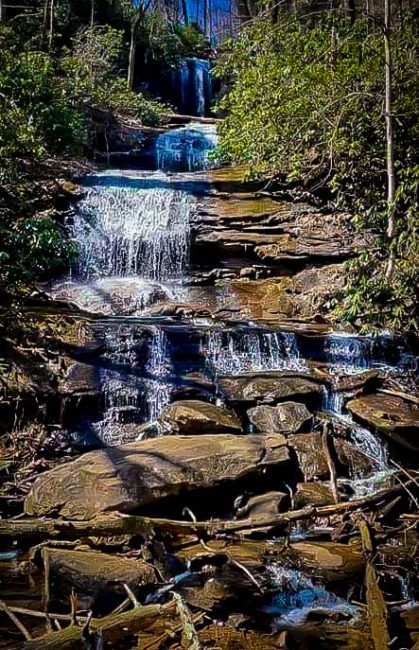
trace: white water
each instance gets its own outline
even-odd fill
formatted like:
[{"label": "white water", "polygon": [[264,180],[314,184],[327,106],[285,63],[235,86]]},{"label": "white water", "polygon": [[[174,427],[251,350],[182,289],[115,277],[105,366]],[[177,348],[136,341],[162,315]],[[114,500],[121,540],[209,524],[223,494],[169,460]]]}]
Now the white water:
[{"label": "white water", "polygon": [[211,125],[195,124],[193,123],[188,126],[173,130],[168,131],[159,135],[156,142],[157,165],[159,169],[166,171],[193,171],[207,169],[215,164],[211,159],[211,152],[214,152],[218,142],[218,138],[215,125]]},{"label": "white water", "polygon": [[308,613],[316,609],[326,609],[343,612],[353,617],[358,614],[357,608],[349,604],[343,599],[328,591],[320,583],[316,583],[310,578],[298,570],[277,564],[267,567],[273,587],[279,590],[273,597],[270,605],[264,609],[274,616],[276,629],[286,626],[293,626],[303,623]]},{"label": "white water", "polygon": [[186,192],[159,187],[162,175],[155,175],[156,188],[142,187],[141,176],[121,172],[105,185],[100,175],[89,179],[91,185],[87,190],[85,198],[80,202],[71,227],[71,234],[79,248],[79,262],[77,275],[83,278],[139,276],[143,279],[162,280],[181,277],[185,274],[189,257],[189,218],[193,203],[192,197]]},{"label": "white water", "polygon": [[295,335],[290,333],[264,332],[259,330],[253,331],[248,329],[244,331],[238,330],[234,331],[228,330],[210,330],[202,347],[202,351],[206,355],[208,364],[216,372],[222,374],[238,374],[250,371],[277,370],[305,370],[305,364],[300,358],[298,347]]},{"label": "white water", "polygon": [[180,113],[190,115],[203,116],[209,111],[210,107],[212,91],[211,90],[211,77],[210,64],[208,60],[191,58],[181,60],[173,69],[172,76],[172,84],[174,92],[178,99],[177,103]]}]

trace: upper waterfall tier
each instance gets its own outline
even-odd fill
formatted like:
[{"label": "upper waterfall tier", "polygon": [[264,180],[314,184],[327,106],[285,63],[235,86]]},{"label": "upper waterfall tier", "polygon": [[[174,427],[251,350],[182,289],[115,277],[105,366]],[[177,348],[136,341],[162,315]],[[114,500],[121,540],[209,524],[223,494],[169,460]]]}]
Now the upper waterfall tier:
[{"label": "upper waterfall tier", "polygon": [[210,63],[208,60],[193,58],[182,59],[173,69],[172,74],[171,83],[176,105],[181,113],[189,115],[203,116],[209,112],[212,95],[212,87]]}]

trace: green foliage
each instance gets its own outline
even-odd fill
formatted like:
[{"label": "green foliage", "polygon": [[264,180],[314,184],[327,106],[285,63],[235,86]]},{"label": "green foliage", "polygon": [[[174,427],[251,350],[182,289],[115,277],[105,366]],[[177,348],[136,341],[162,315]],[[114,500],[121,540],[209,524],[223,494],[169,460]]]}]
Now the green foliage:
[{"label": "green foliage", "polygon": [[417,233],[415,219],[415,196],[417,189],[417,171],[413,166],[418,137],[416,116],[418,77],[415,54],[415,33],[413,20],[395,25],[391,36],[394,61],[393,88],[393,105],[395,153],[398,189],[397,198],[398,235],[395,243],[397,262],[396,274],[390,287],[383,276],[390,245],[385,236],[387,215],[386,192],[386,144],[383,108],[385,79],[383,33],[362,17],[353,26],[344,18],[326,12],[316,15],[315,21],[282,14],[277,24],[261,19],[250,25],[237,40],[228,42],[216,72],[230,86],[219,104],[226,116],[220,127],[221,142],[220,153],[225,161],[244,164],[249,175],[267,178],[285,178],[289,182],[301,184],[313,192],[325,187],[336,206],[350,209],[355,216],[354,227],[374,233],[370,250],[350,264],[347,291],[340,298],[335,314],[356,324],[366,321],[375,326],[414,327],[414,284],[417,279]]},{"label": "green foliage", "polygon": [[63,271],[75,255],[75,249],[56,222],[50,218],[31,217],[17,222],[11,219],[3,219],[0,223],[1,244],[0,249],[0,285],[18,288],[30,284],[39,278]]},{"label": "green foliage", "polygon": [[67,79],[67,89],[73,100],[80,105],[98,107],[112,114],[122,114],[129,115],[148,125],[155,125],[160,123],[166,108],[158,102],[147,98],[142,93],[135,93],[129,90],[125,78],[125,66],[127,55],[127,48],[124,38],[124,33],[109,26],[95,26],[79,33],[73,40],[72,52],[66,52],[61,63],[62,69]]},{"label": "green foliage", "polygon": [[63,270],[74,255],[74,249],[57,223],[52,219],[33,216],[34,210],[27,206],[25,186],[33,181],[27,175],[27,167],[35,168],[52,156],[78,156],[84,153],[89,144],[91,120],[90,113],[91,107],[99,108],[110,115],[129,115],[147,124],[159,124],[165,109],[161,104],[128,90],[125,75],[127,48],[123,32],[108,26],[83,29],[74,37],[71,48],[60,53],[33,48],[34,38],[30,48],[11,27],[0,26],[0,285],[8,285],[17,288]]},{"label": "green foliage", "polygon": [[211,50],[211,46],[207,37],[200,31],[198,27],[190,23],[188,25],[178,22],[172,24],[165,20],[160,12],[150,12],[145,18],[138,30],[138,43],[147,56],[153,60],[168,64],[172,64],[181,58],[190,57],[207,58]]},{"label": "green foliage", "polygon": [[68,99],[65,86],[55,74],[54,63],[50,55],[41,51],[21,51],[19,42],[8,28],[2,27],[0,31],[0,157],[2,161],[0,172],[0,180],[14,169],[17,158],[28,156],[41,159],[47,153],[75,154],[80,151],[84,123],[82,114]]}]

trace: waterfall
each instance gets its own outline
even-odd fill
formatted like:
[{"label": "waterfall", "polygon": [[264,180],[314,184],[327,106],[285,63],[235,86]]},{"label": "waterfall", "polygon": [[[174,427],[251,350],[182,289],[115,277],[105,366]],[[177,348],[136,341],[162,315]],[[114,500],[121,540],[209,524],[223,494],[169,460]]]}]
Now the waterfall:
[{"label": "waterfall", "polygon": [[407,350],[403,341],[390,336],[386,331],[376,336],[361,336],[343,333],[335,333],[326,337],[324,348],[325,359],[334,369],[349,373],[354,373],[371,368],[380,368],[392,371],[396,369],[415,369],[415,361],[411,352]]},{"label": "waterfall", "polygon": [[212,88],[210,62],[206,60],[194,58],[188,58],[182,60],[173,68],[171,82],[173,95],[175,96],[180,113],[187,115],[203,116],[209,112],[212,95]]},{"label": "waterfall", "polygon": [[224,331],[210,330],[202,344],[202,352],[207,355],[209,365],[217,372],[221,374],[237,374],[249,371],[277,370],[304,370],[304,365],[300,358],[295,335],[289,333],[267,332],[238,329]]},{"label": "waterfall", "polygon": [[[170,400],[171,386],[169,379],[172,372],[168,339],[161,328],[156,327],[149,338],[137,333],[135,326],[126,325],[113,329],[109,328],[105,334],[108,350],[104,357],[110,366],[118,366],[117,368],[105,367],[99,369],[99,380],[101,392],[103,396],[103,419],[92,424],[92,429],[97,439],[108,446],[119,445],[124,435],[124,424],[138,424],[146,420],[155,420]],[[144,372],[137,375],[132,369],[137,369],[140,363],[144,368]],[[129,431],[130,439],[135,439],[135,428]]]},{"label": "waterfall", "polygon": [[213,162],[210,159],[210,152],[215,150],[218,140],[215,125],[197,125],[193,123],[189,126],[168,131],[159,135],[156,142],[156,147],[157,167],[162,170],[167,171],[192,171],[206,169],[212,166]]},{"label": "waterfall", "polygon": [[155,188],[142,187],[141,179],[135,178],[133,185],[129,176],[121,174],[110,178],[97,176],[89,179],[91,185],[76,212],[71,230],[71,234],[79,249],[78,274],[84,278],[99,277],[117,277],[134,275],[153,280],[163,280],[169,278],[181,278],[185,273],[189,256],[189,216],[194,202],[188,193],[160,186],[158,176]]}]

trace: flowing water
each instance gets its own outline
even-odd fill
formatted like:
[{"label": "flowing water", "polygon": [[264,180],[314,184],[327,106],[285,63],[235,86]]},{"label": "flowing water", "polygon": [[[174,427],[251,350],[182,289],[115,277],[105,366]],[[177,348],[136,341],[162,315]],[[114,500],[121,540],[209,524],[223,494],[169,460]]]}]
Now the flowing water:
[{"label": "flowing water", "polygon": [[[103,342],[105,349],[95,375],[96,387],[101,396],[101,407],[97,418],[75,423],[76,432],[86,444],[118,444],[134,436],[141,423],[158,418],[164,406],[181,395],[199,396],[202,390],[210,391],[210,398],[215,399],[218,376],[261,371],[287,371],[309,374],[309,360],[322,363],[332,372],[352,374],[371,368],[397,367],[406,362],[402,351],[387,334],[377,338],[337,334],[314,338],[283,331],[275,331],[250,323],[225,326],[208,323],[204,326],[181,327],[169,319],[144,318],[152,307],[173,302],[189,303],[194,295],[189,280],[194,271],[190,266],[191,223],[197,206],[197,187],[202,188],[193,173],[215,164],[210,157],[218,142],[214,125],[191,124],[187,127],[175,128],[158,136],[155,142],[156,171],[107,169],[88,176],[84,182],[85,195],[66,224],[78,250],[78,262],[70,277],[56,283],[51,290],[55,298],[65,297],[88,311],[116,318],[95,324],[98,340]],[[323,409],[350,426],[352,439],[361,450],[373,459],[378,473],[387,470],[385,446],[370,431],[354,425],[345,409],[346,394],[328,389],[325,393]],[[179,69],[184,78],[181,91],[187,94],[187,75],[192,75],[198,88],[193,95],[198,103],[202,100],[201,83],[204,67],[199,61],[190,61]],[[188,378],[195,373],[208,378],[213,387],[203,389]]]},{"label": "flowing water", "polygon": [[212,89],[210,64],[208,60],[193,58],[182,59],[173,69],[171,82],[172,88],[172,95],[180,113],[186,115],[204,116],[209,111],[212,98]]}]

